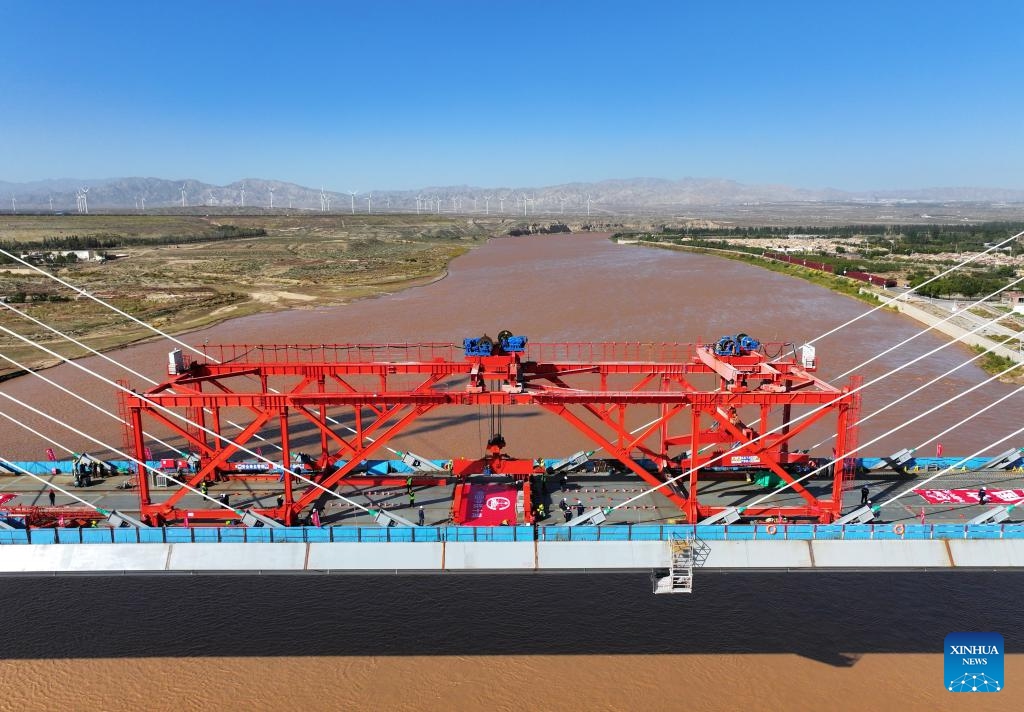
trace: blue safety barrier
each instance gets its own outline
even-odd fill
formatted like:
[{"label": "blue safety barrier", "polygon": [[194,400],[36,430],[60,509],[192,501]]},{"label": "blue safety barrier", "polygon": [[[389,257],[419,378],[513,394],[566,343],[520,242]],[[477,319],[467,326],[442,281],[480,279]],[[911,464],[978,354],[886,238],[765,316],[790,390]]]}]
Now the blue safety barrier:
[{"label": "blue safety barrier", "polygon": [[0,545],[6,544],[215,543],[281,543],[498,542],[588,542],[611,541],[664,541],[696,537],[705,541],[849,540],[873,540],[1024,539],[1024,523],[967,525],[950,523],[928,524],[905,524],[897,522],[884,524],[825,525],[800,524],[754,525],[664,525],[648,524],[564,527],[556,525],[534,528],[530,526],[476,527],[459,526],[441,527],[257,527],[207,527],[127,528],[113,529],[106,527],[0,530]]},{"label": "blue safety barrier", "polygon": [[855,525],[846,525],[844,529],[843,536],[843,540],[864,540],[873,538],[874,529],[874,525],[866,524],[859,524]]}]

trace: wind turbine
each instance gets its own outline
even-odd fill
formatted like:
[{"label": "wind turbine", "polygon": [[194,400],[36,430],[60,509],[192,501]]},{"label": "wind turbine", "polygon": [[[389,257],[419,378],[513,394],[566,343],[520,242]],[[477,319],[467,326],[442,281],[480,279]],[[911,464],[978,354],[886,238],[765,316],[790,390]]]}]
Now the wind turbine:
[{"label": "wind turbine", "polygon": [[484,195],[485,205],[485,215],[489,215],[489,200],[490,200],[492,196],[488,195]]},{"label": "wind turbine", "polygon": [[183,208],[186,207],[186,200],[185,185],[183,184],[180,189],[181,193],[181,204]]},{"label": "wind turbine", "polygon": [[12,214],[16,214],[16,198],[12,195],[11,199],[12,203]]},{"label": "wind turbine", "polygon": [[[139,208],[139,203],[138,196],[136,196],[135,201],[135,209],[138,210]],[[52,209],[52,198],[51,200],[51,211]]]},{"label": "wind turbine", "polygon": [[441,199],[437,197],[436,204],[436,213],[440,215],[441,209]]},{"label": "wind turbine", "polygon": [[587,216],[590,217],[591,213],[591,203],[593,202],[590,194],[587,194],[586,202],[587,204]]},{"label": "wind turbine", "polygon": [[80,200],[79,212],[86,214],[88,214],[87,194],[90,188],[82,187],[79,194]]},{"label": "wind turbine", "polygon": [[321,212],[326,212],[326,197],[322,186],[319,194],[320,204],[320,208]]},{"label": "wind turbine", "polygon": [[53,211],[53,202],[52,195],[50,196],[48,196],[49,206],[52,213]]},{"label": "wind turbine", "polygon": [[348,191],[351,197],[351,214],[355,215],[354,200],[355,196],[357,195],[358,191]]},{"label": "wind turbine", "polygon": [[270,186],[269,190],[270,196],[270,202],[269,209],[273,210],[273,204],[274,188]]},{"label": "wind turbine", "polygon": [[245,192],[244,183],[240,188],[240,207],[244,207]]},{"label": "wind turbine", "polygon": [[452,200],[452,212],[455,213],[457,212],[457,201],[456,197],[452,197],[451,202]]},{"label": "wind turbine", "polygon": [[504,203],[506,199],[505,197],[499,197],[499,201],[500,213],[503,214],[504,212]]},{"label": "wind turbine", "polygon": [[523,194],[522,196],[524,211],[524,215],[525,217],[528,213],[528,207],[529,203],[528,201],[530,200],[527,195]]},{"label": "wind turbine", "polygon": [[144,211],[145,209],[145,198],[144,196],[140,196],[141,209]]},{"label": "wind turbine", "polygon": [[368,192],[367,197],[367,213],[370,214],[371,212],[371,202],[372,192]]}]

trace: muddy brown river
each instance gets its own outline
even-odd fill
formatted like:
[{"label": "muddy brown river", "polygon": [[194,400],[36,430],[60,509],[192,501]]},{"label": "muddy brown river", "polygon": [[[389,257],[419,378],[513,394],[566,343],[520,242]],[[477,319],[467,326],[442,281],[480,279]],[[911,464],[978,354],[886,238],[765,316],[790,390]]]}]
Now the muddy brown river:
[{"label": "muddy brown river", "polygon": [[[643,576],[289,577],[0,579],[9,621],[0,646],[0,691],[8,709],[282,709],[503,709],[800,710],[1013,709],[1024,667],[1019,656],[1007,657],[1007,691],[980,698],[946,693],[942,687],[941,638],[953,630],[997,630],[1005,635],[1008,654],[1020,651],[1022,615],[1012,601],[1022,582],[1017,573],[852,575],[798,574],[706,575],[693,596],[653,597]],[[454,341],[507,328],[537,341],[689,342],[745,332],[766,341],[804,342],[868,310],[865,304],[795,279],[711,256],[616,245],[597,234],[499,239],[454,261],[447,277],[430,285],[342,307],[257,315],[184,336],[189,343],[302,343]],[[828,380],[920,330],[917,322],[879,310],[818,343],[819,376]],[[32,377],[21,377],[0,388],[110,443],[121,443],[121,426]],[[476,412],[425,419],[396,445],[439,456],[471,454],[486,437]],[[868,449],[873,456],[916,445],[1012,390],[1004,384],[990,384]],[[577,450],[578,435],[553,419],[529,411],[506,417],[509,451],[556,456]],[[872,419],[861,428],[862,443],[987,378],[970,364],[928,390]],[[970,358],[972,352],[955,344],[865,391],[863,415]],[[941,437],[946,454],[968,455],[1019,427],[1020,396]],[[156,379],[164,378],[168,344],[154,341],[109,354]],[[65,364],[44,374],[112,410],[114,389]],[[947,342],[929,333],[858,371],[869,380]],[[46,444],[7,423],[0,427],[0,449],[8,459],[42,459]],[[2,409],[75,449],[97,448],[8,402]],[[96,357],[78,362],[115,379],[126,375]]]}]

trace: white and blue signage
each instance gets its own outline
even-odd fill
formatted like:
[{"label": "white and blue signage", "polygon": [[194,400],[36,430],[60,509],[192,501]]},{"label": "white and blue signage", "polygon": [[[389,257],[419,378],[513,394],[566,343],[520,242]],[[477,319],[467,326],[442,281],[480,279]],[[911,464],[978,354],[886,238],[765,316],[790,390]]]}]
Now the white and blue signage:
[{"label": "white and blue signage", "polygon": [[991,632],[954,632],[945,637],[944,659],[945,688],[951,692],[1000,692],[1004,686],[1004,640],[1002,634]]}]

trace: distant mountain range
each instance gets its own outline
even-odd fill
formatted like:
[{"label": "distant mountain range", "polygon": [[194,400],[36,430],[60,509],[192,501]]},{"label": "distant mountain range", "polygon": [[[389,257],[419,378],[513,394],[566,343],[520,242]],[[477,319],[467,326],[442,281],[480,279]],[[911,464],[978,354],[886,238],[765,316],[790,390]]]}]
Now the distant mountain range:
[{"label": "distant mountain range", "polygon": [[339,212],[366,212],[368,208],[373,212],[422,212],[514,214],[586,214],[588,202],[593,213],[680,211],[703,206],[816,202],[892,203],[897,202],[945,203],[955,202],[1024,203],[1024,190],[968,187],[953,187],[855,192],[832,189],[804,189],[781,185],[749,185],[730,180],[691,178],[672,180],[652,178],[616,179],[590,183],[572,183],[545,187],[485,188],[466,186],[433,186],[411,191],[382,190],[355,194],[322,190],[274,180],[245,179],[221,187],[192,179],[176,180],[131,177],[104,179],[56,179],[24,183],[0,182],[0,210],[74,212],[78,210],[77,194],[85,189],[89,211],[166,210],[183,207],[194,209],[205,207],[221,210],[264,209],[288,209]]}]

